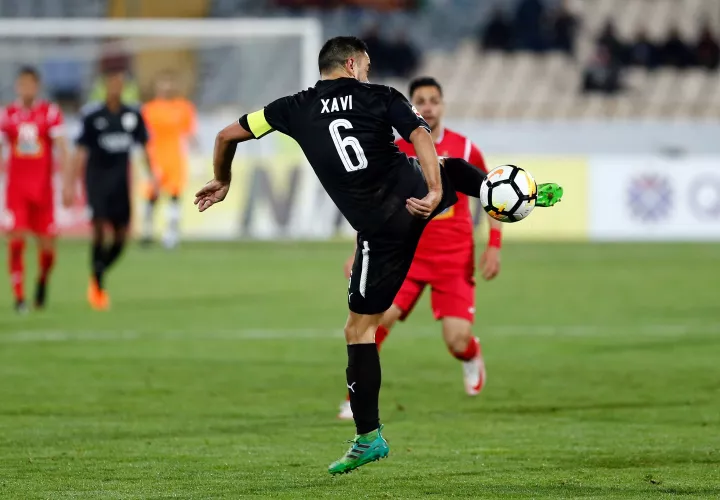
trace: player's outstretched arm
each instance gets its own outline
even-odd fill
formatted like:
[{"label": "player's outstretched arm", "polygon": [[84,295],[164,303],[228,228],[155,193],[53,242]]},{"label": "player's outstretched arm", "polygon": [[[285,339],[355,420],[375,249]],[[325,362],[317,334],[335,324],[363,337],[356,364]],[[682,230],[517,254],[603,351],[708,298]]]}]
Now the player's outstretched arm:
[{"label": "player's outstretched arm", "polygon": [[413,145],[424,175],[428,188],[428,193],[422,200],[415,198],[411,198],[407,200],[406,205],[409,212],[415,216],[428,219],[440,202],[442,197],[442,182],[440,176],[440,168],[437,153],[431,136],[427,129],[421,126],[415,129],[410,135],[410,141]]},{"label": "player's outstretched arm", "polygon": [[224,200],[229,190],[231,179],[231,169],[236,150],[237,144],[256,138],[238,122],[234,122],[219,132],[216,137],[213,156],[214,178],[205,185],[201,190],[197,192],[194,203],[201,213],[211,206]]}]

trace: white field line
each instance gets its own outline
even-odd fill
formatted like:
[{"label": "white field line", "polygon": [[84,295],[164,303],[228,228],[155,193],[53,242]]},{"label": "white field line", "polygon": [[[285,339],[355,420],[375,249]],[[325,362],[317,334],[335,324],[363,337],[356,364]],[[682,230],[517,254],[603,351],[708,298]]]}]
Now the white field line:
[{"label": "white field line", "polygon": [[[83,331],[59,330],[21,330],[0,334],[0,343],[55,342],[112,341],[154,340],[171,341],[202,340],[296,340],[343,338],[342,330],[319,329],[243,329],[204,331],[194,330],[173,330],[146,332],[135,330]],[[474,330],[481,335],[508,336],[583,337],[592,336],[608,337],[624,335],[652,337],[678,337],[686,335],[702,335],[720,334],[720,323],[716,324],[647,324],[625,325],[592,325],[536,326],[518,325],[488,326],[476,325]],[[439,324],[436,328],[425,327],[418,329],[403,327],[398,334],[404,337],[415,338],[427,338],[441,335]]]}]

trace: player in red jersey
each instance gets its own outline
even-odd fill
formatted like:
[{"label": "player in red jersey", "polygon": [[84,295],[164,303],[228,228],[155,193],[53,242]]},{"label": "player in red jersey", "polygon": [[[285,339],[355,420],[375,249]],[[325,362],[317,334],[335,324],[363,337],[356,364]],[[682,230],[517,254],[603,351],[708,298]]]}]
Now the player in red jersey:
[{"label": "player in red jersey", "polygon": [[[37,237],[39,256],[39,273],[35,294],[35,307],[42,308],[45,304],[48,278],[55,259],[55,237],[53,185],[52,181],[54,162],[53,148],[57,148],[58,159],[63,169],[68,160],[68,149],[64,131],[63,117],[58,105],[37,99],[40,88],[39,73],[31,66],[20,69],[16,81],[17,101],[0,110],[0,144],[8,147],[6,174],[6,206],[2,223],[9,236],[9,268],[17,312],[26,312],[24,289],[24,267],[23,258],[26,234],[31,233]],[[4,155],[0,153],[0,161]]]},{"label": "player in red jersey", "polygon": [[[431,286],[431,304],[435,318],[441,320],[443,337],[451,354],[463,363],[466,394],[473,396],[481,391],[486,379],[485,367],[479,341],[471,332],[475,313],[474,243],[473,226],[468,197],[458,192],[458,203],[433,219],[427,226],[421,238],[408,274],[390,309],[385,313],[376,332],[376,343],[379,350],[393,325],[399,320],[403,320],[409,315],[426,286]],[[462,158],[480,169],[487,171],[481,151],[469,139],[443,126],[444,103],[441,85],[434,78],[420,78],[410,82],[409,99],[430,126],[438,156]],[[492,280],[500,271],[501,222],[490,218],[490,235],[487,247],[479,260],[484,280]],[[396,143],[407,156],[415,156],[413,145],[400,138]],[[352,411],[347,400],[342,404],[338,418],[352,420]],[[345,265],[346,276],[349,277],[353,255]]]}]

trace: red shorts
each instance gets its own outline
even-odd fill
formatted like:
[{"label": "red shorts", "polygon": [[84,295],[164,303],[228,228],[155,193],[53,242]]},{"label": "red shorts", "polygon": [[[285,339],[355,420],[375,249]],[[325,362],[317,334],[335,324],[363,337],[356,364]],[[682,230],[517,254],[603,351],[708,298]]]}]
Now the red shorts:
[{"label": "red shorts", "polygon": [[54,203],[51,195],[44,198],[40,201],[24,195],[21,192],[10,189],[7,191],[6,206],[0,222],[3,229],[10,232],[15,231],[29,231],[42,236],[53,236],[57,233],[54,221]]},{"label": "red shorts", "polygon": [[461,271],[456,274],[435,275],[433,271],[427,268],[414,273],[416,267],[423,267],[414,262],[413,267],[404,282],[393,303],[403,311],[401,318],[402,321],[410,314],[426,286],[431,286],[431,306],[435,319],[441,319],[447,317],[457,317],[473,322],[475,314],[475,286],[474,273]]}]

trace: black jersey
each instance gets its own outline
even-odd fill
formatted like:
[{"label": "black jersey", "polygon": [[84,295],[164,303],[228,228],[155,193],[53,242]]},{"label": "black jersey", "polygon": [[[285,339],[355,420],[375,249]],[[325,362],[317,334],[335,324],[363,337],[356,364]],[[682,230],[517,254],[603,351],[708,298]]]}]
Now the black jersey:
[{"label": "black jersey", "polygon": [[394,143],[393,127],[406,140],[419,127],[430,129],[421,116],[402,94],[390,87],[360,82],[352,77],[320,81],[315,86],[297,94],[276,100],[260,111],[241,117],[240,123],[258,138],[274,130],[284,133],[297,141],[326,191],[350,224],[358,231],[372,231],[378,228],[412,196],[423,198],[427,192],[427,187],[421,170]]},{"label": "black jersey", "polygon": [[148,140],[148,132],[141,114],[137,109],[123,105],[118,112],[113,113],[103,104],[90,107],[84,111],[81,131],[75,143],[87,148],[89,153],[87,164],[88,177],[92,176],[119,175],[127,173],[131,150],[135,143],[146,144]]}]

